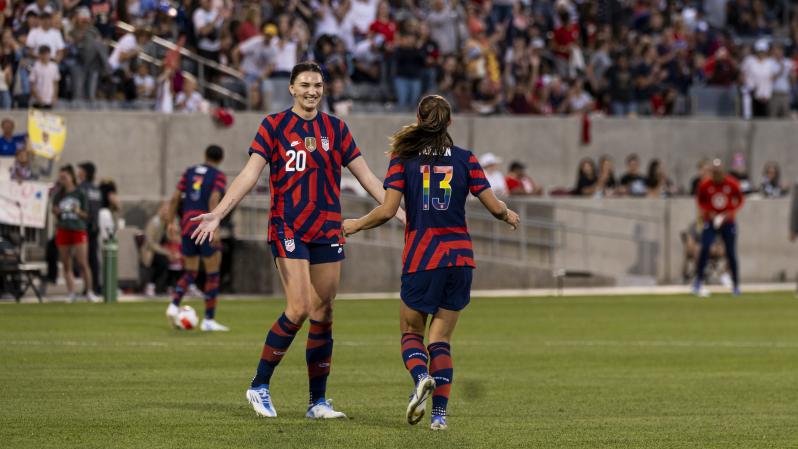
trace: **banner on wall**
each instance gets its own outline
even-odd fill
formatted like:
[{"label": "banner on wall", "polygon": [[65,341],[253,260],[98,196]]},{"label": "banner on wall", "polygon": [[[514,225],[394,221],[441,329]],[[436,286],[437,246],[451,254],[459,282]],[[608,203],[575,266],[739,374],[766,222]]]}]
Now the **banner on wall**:
[{"label": "banner on wall", "polygon": [[21,182],[6,180],[0,180],[0,223],[18,226],[22,220],[22,226],[41,229],[45,227],[47,214],[48,194],[51,185],[47,183],[29,181]]},{"label": "banner on wall", "polygon": [[33,153],[44,158],[57,160],[63,150],[66,138],[67,128],[63,117],[55,114],[47,113],[31,109],[28,114],[28,134],[29,140]]}]

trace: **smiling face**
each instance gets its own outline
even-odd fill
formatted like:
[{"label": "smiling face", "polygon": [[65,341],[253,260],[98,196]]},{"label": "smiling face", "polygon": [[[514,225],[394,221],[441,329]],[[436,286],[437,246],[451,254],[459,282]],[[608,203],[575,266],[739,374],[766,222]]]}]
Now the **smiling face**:
[{"label": "smiling face", "polygon": [[290,92],[294,98],[294,106],[300,108],[305,111],[312,111],[317,109],[323,94],[323,79],[321,73],[310,71],[300,73],[289,87]]}]

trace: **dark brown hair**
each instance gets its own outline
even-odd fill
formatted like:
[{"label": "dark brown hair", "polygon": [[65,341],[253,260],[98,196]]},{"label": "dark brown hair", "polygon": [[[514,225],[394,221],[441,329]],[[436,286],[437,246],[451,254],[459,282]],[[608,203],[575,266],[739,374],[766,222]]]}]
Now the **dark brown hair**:
[{"label": "dark brown hair", "polygon": [[448,131],[448,127],[451,121],[451,108],[448,102],[442,97],[438,95],[427,95],[420,101],[417,112],[418,122],[404,127],[392,136],[392,153],[403,159],[409,159],[420,155],[436,158],[444,155],[445,151],[453,146],[453,141]]},{"label": "dark brown hair", "polygon": [[78,183],[77,184],[77,179],[75,171],[72,165],[68,164],[61,167],[60,167],[59,171],[67,173],[70,177],[72,181],[74,186],[77,187]]},{"label": "dark brown hair", "polygon": [[319,73],[323,77],[323,73],[320,67],[316,62],[310,61],[304,61],[295,65],[292,69],[289,82],[290,84],[294,84],[294,82],[298,75],[304,72],[314,72]]}]

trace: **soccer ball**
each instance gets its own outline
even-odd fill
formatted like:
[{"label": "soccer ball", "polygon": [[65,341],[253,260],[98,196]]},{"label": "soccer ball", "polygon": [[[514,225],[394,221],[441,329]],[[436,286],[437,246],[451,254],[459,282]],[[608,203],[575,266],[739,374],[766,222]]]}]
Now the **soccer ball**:
[{"label": "soccer ball", "polygon": [[198,325],[199,319],[197,313],[191,306],[185,305],[180,308],[178,313],[175,318],[175,326],[180,329],[185,330],[189,330],[194,329]]}]

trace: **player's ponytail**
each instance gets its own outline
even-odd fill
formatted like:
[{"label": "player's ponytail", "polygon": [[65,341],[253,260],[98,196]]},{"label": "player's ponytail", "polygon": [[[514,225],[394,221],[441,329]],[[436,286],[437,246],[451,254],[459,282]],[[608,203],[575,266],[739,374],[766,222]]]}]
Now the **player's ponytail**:
[{"label": "player's ponytail", "polygon": [[427,95],[420,101],[417,112],[418,118],[417,123],[406,126],[392,136],[392,153],[403,159],[409,159],[421,155],[433,158],[443,156],[446,150],[453,146],[453,141],[448,132],[448,127],[451,122],[451,108],[448,102],[442,97],[438,95]]}]

